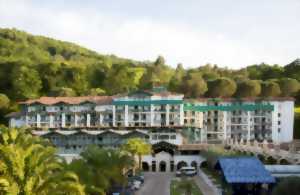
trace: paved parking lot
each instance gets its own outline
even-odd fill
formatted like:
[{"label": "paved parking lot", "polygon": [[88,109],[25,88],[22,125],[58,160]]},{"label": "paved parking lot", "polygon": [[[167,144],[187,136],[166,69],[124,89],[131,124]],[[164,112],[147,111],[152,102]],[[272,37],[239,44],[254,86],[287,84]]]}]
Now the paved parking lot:
[{"label": "paved parking lot", "polygon": [[145,182],[141,189],[136,192],[136,195],[170,195],[170,190],[169,188],[171,180],[176,175],[173,173],[169,173],[163,172],[165,173],[155,172],[147,172],[149,173],[145,173]]}]

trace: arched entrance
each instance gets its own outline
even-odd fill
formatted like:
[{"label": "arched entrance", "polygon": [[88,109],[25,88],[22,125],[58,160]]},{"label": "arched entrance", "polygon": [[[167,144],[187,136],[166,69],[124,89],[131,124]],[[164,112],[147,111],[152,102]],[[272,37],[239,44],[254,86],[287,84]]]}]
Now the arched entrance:
[{"label": "arched entrance", "polygon": [[264,155],[260,154],[258,154],[257,157],[263,164],[265,161]]},{"label": "arched entrance", "polygon": [[191,164],[191,166],[195,168],[197,171],[197,162],[196,161],[192,161]]},{"label": "arched entrance", "polygon": [[162,172],[166,172],[166,162],[165,161],[161,161],[159,164],[159,171]]},{"label": "arched entrance", "polygon": [[201,168],[208,167],[208,165],[207,161],[203,161],[203,163],[202,161],[199,167]]},{"label": "arched entrance", "polygon": [[285,159],[280,159],[279,164],[282,165],[289,165],[290,163]]},{"label": "arched entrance", "polygon": [[144,172],[148,172],[149,170],[149,164],[146,162],[142,162],[142,169]]},{"label": "arched entrance", "polygon": [[273,165],[277,163],[277,160],[271,156],[270,156],[266,158],[266,164],[268,164]]},{"label": "arched entrance", "polygon": [[188,166],[188,165],[185,161],[181,161],[177,163],[177,169],[178,171],[181,167]]},{"label": "arched entrance", "polygon": [[153,172],[156,172],[156,161],[152,161],[152,166],[151,167]]}]

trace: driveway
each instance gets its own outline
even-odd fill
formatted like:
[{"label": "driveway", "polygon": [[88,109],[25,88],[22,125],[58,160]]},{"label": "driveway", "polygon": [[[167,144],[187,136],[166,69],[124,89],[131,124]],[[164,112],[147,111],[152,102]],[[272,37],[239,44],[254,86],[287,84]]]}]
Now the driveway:
[{"label": "driveway", "polygon": [[155,172],[147,172],[149,173],[145,173],[145,182],[141,189],[136,192],[135,195],[170,195],[170,183],[172,178],[176,176],[175,175],[174,173],[163,172],[165,173]]}]

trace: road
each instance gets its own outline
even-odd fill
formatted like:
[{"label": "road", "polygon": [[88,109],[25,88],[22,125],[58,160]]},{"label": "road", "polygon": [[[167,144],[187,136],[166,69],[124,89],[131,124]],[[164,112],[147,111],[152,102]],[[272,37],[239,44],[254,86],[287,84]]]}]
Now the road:
[{"label": "road", "polygon": [[145,182],[141,189],[137,191],[135,195],[170,195],[170,183],[172,178],[175,177],[174,173],[170,173],[164,172],[165,173],[155,172],[147,172],[149,173],[145,173]]}]

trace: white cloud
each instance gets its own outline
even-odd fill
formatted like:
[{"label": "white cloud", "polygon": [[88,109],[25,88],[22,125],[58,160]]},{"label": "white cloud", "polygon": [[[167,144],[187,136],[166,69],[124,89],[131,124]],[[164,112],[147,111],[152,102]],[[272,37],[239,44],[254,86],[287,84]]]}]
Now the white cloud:
[{"label": "white cloud", "polygon": [[236,68],[250,64],[263,62],[276,63],[286,63],[294,59],[287,59],[287,57],[295,57],[293,52],[291,56],[286,52],[281,52],[284,50],[272,45],[272,49],[268,49],[268,45],[254,43],[249,39],[234,39],[230,36],[221,32],[203,30],[198,27],[171,22],[169,23],[142,17],[122,17],[111,14],[101,12],[96,9],[83,9],[75,10],[57,7],[39,7],[34,4],[27,1],[8,1],[0,0],[0,27],[15,27],[27,31],[31,33],[44,35],[63,40],[74,42],[88,48],[94,49],[100,53],[109,54],[114,54],[119,56],[141,60],[153,60],[159,55],[163,55],[166,59],[168,63],[174,66],[181,61],[186,66],[193,67],[207,63],[214,63],[232,68]]}]

